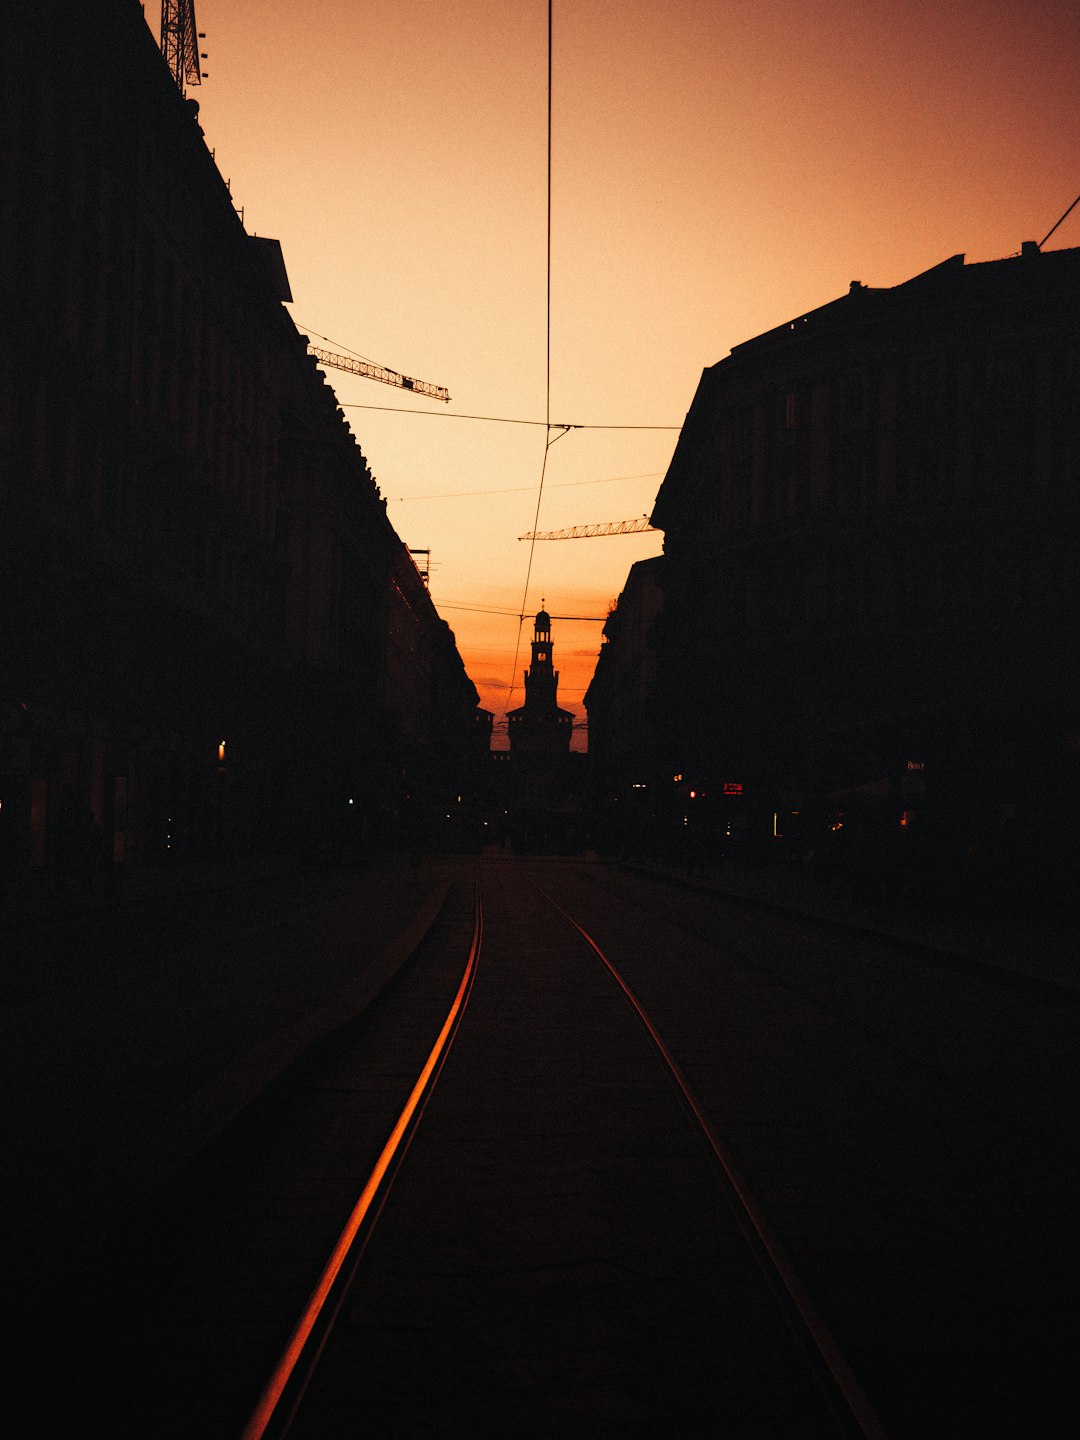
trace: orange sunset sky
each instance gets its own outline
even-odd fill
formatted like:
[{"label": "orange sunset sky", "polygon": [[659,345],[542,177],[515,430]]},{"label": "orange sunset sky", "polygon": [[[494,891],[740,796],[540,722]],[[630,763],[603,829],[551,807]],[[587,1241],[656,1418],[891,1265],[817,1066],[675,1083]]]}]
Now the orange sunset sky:
[{"label": "orange sunset sky", "polygon": [[[728,0],[554,0],[552,128],[551,420],[583,426],[679,427],[703,369],[755,334],[845,293],[851,280],[892,286],[960,251],[973,261],[1002,258],[1044,237],[1080,191],[1080,107],[1076,102],[1079,21],[1073,0],[908,0]],[[431,550],[432,594],[505,745],[504,708],[520,703],[532,616],[543,598],[554,617],[553,635],[561,704],[581,715],[607,609],[634,561],[661,551],[660,534],[537,543],[526,595],[529,546],[516,538],[535,527],[544,427],[462,418],[471,415],[543,422],[546,402],[547,0],[420,0],[390,5],[344,0],[195,0],[207,78],[199,90],[200,122],[249,232],[281,240],[301,330],[450,391],[449,407],[335,371],[327,372],[405,543]],[[677,438],[677,429],[576,429],[551,446],[539,515],[540,530],[648,514]],[[1050,239],[1048,249],[1080,244],[1080,205]],[[157,35],[158,0],[148,0],[146,17]]]}]

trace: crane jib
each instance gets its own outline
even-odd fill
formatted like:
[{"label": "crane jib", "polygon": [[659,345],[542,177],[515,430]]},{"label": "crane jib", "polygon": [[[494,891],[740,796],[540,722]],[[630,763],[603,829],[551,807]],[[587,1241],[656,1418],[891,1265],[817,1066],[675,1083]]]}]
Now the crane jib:
[{"label": "crane jib", "polygon": [[449,403],[450,393],[443,387],[410,377],[356,357],[325,350],[309,344],[307,352],[323,365],[384,383]]}]

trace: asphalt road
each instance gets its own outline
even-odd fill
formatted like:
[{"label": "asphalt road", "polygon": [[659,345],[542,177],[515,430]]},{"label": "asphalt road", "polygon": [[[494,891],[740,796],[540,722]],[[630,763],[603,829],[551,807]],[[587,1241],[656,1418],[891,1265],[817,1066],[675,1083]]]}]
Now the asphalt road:
[{"label": "asphalt road", "polygon": [[[541,892],[546,890],[587,929],[619,968],[680,1063],[892,1436],[1075,1435],[1077,1068],[1076,1007],[951,970],[885,944],[739,908],[598,864],[498,858],[480,864],[488,917],[479,977],[455,1047],[374,1235],[295,1434],[534,1435],[800,1435],[833,1434],[828,1414],[736,1233],[729,1209],[642,1031],[609,976]],[[232,1126],[107,1253],[125,1256],[120,1280],[72,1291],[54,1325],[55,1355],[76,1379],[81,1434],[235,1436],[376,1151],[461,972],[471,862],[446,861],[426,878],[454,884],[432,938],[332,1048],[320,1048]],[[353,981],[348,960],[371,942],[370,898],[343,885],[295,907],[281,954],[263,926],[258,965],[237,961],[232,1003],[250,1025],[264,974],[288,976],[332,934],[335,959],[307,1001],[313,1013]],[[191,1033],[178,984],[160,1017]],[[220,935],[210,954],[251,954]]]}]

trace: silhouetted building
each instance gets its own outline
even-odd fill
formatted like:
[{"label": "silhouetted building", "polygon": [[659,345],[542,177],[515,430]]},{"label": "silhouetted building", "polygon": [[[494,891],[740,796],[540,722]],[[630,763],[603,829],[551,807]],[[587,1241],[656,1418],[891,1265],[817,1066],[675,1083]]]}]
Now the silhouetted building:
[{"label": "silhouetted building", "polygon": [[523,852],[573,852],[584,847],[586,835],[586,756],[570,752],[574,715],[557,704],[558,673],[555,669],[550,615],[543,607],[535,617],[531,665],[524,671],[525,703],[507,714],[510,751],[499,758],[493,754],[490,772],[493,813],[505,824],[514,849]]},{"label": "silhouetted building", "polygon": [[474,751],[486,773],[487,761],[491,751],[491,742],[494,724],[494,713],[478,707],[475,713],[474,738]]},{"label": "silhouetted building", "polygon": [[589,755],[597,846],[604,852],[638,853],[651,847],[657,798],[662,789],[657,750],[657,658],[658,624],[662,609],[661,579],[663,556],[640,561],[632,566],[625,585],[605,623],[595,672],[583,699],[588,713]]},{"label": "silhouetted building", "polygon": [[550,615],[543,609],[536,614],[532,644],[532,664],[524,672],[525,704],[507,714],[510,753],[555,755],[568,753],[573,727],[573,714],[557,705],[558,672],[554,670]]},{"label": "silhouetted building", "polygon": [[880,835],[880,854],[894,854],[896,840],[951,872],[1072,876],[1080,809],[1080,250],[1044,253],[1028,242],[1016,258],[968,266],[960,255],[890,290],[853,283],[847,295],[742,345],[704,372],[651,518],[665,533],[658,754],[665,774],[737,799],[739,820],[769,837],[801,832],[800,844],[812,850],[839,824]]},{"label": "silhouetted building", "polygon": [[198,126],[197,105],[182,98],[134,0],[79,7],[44,0],[5,19],[6,82],[0,94],[5,185],[0,200],[0,289],[6,322],[0,364],[0,793],[20,871],[53,869],[68,816],[96,816],[101,864],[380,842],[404,796],[454,790],[474,756],[477,695],[333,396],[282,302],[291,298],[280,245],[248,235]]}]

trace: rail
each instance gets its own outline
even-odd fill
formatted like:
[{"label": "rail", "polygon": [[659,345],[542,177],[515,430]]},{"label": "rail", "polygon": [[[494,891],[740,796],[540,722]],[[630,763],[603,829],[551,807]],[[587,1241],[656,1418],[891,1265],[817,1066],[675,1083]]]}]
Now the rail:
[{"label": "rail", "polygon": [[435,1043],[314,1288],[282,1354],[242,1434],[242,1440],[261,1440],[270,1435],[284,1435],[291,1423],[333,1327],[372,1228],[388,1196],[394,1180],[426,1108],[457,1033],[475,981],[483,937],[483,909],[478,875],[475,881],[473,931],[467,962],[457,991]]},{"label": "rail", "polygon": [[655,1025],[620,973],[596,941],[546,890],[536,887],[578,933],[609,972],[661,1056],[714,1160],[718,1163],[729,1190],[728,1196],[744,1234],[749,1230],[751,1248],[775,1294],[778,1288],[798,1317],[815,1352],[827,1369],[839,1398],[864,1440],[886,1440],[883,1429],[837,1342],[817,1310],[754,1196],[736,1169],[731,1156]]},{"label": "rail", "polygon": [[[268,1440],[286,1435],[296,1415],[350,1287],[366,1245],[418,1127],[458,1031],[475,982],[483,935],[483,905],[478,872],[474,881],[473,926],[468,959],[454,999],[425,1064],[346,1223],[242,1435],[242,1440]],[[614,981],[666,1067],[699,1139],[704,1142],[735,1220],[770,1289],[797,1336],[843,1430],[869,1440],[884,1440],[884,1429],[837,1342],[807,1292],[762,1209],[745,1182],[711,1120],[650,1016],[600,944],[541,884],[535,888],[583,940]]]}]

